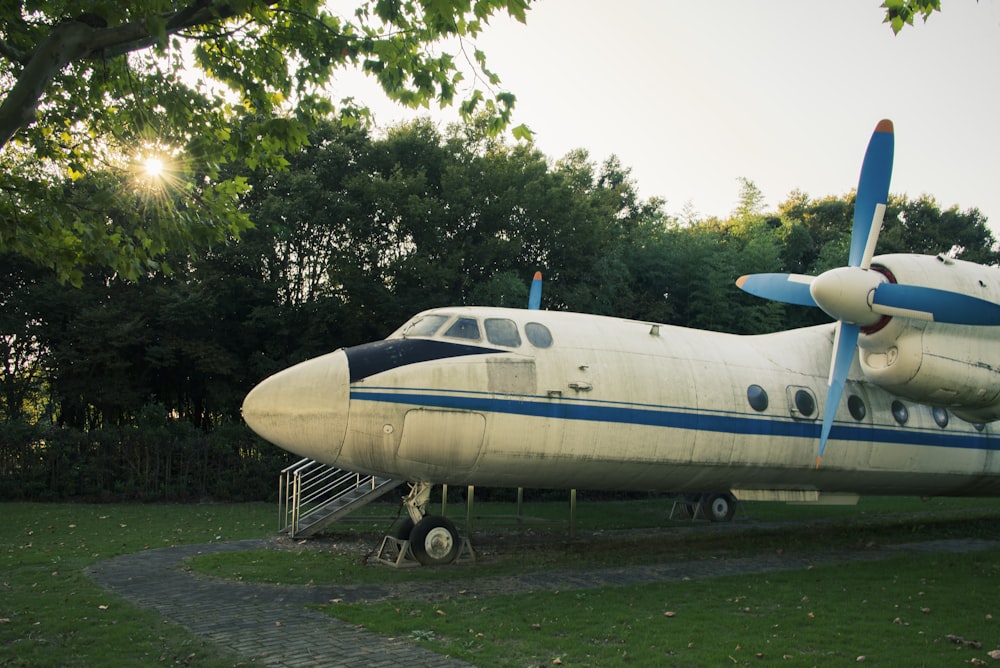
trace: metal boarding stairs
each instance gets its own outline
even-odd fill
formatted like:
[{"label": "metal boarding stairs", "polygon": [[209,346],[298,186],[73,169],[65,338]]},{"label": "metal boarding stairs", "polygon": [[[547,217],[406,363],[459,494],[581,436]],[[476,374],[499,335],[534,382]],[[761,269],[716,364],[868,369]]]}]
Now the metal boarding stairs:
[{"label": "metal boarding stairs", "polygon": [[403,481],[360,474],[340,469],[306,458],[282,470],[279,482],[279,531],[293,537],[304,537],[314,535],[334,522],[401,485]]}]

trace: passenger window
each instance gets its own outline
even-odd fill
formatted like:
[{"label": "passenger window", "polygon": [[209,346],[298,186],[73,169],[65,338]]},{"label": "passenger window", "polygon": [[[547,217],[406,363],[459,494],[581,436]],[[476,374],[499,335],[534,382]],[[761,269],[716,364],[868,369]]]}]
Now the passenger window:
[{"label": "passenger window", "polygon": [[816,403],[812,393],[804,389],[800,389],[795,392],[794,398],[796,410],[804,417],[812,417],[816,410]]},{"label": "passenger window", "polygon": [[512,320],[497,318],[487,318],[484,323],[487,339],[492,344],[510,347],[518,347],[521,343],[521,339],[516,325]]},{"label": "passenger window", "polygon": [[865,404],[861,397],[851,394],[848,399],[848,408],[851,415],[856,421],[862,421],[866,416],[867,409]]},{"label": "passenger window", "polygon": [[891,411],[894,418],[899,425],[905,425],[909,417],[908,409],[903,403],[897,400],[894,400],[891,405]]},{"label": "passenger window", "polygon": [[413,336],[430,337],[435,333],[448,318],[448,316],[437,314],[424,316],[412,324],[407,330],[403,332],[403,336]]},{"label": "passenger window", "polygon": [[525,333],[527,338],[531,344],[538,348],[547,348],[551,346],[553,341],[551,333],[547,327],[539,323],[530,322],[525,325]]},{"label": "passenger window", "polygon": [[474,318],[459,318],[445,331],[444,335],[449,337],[473,340],[480,340],[481,338],[478,323]]},{"label": "passenger window", "polygon": [[748,387],[747,392],[747,396],[749,404],[755,411],[762,412],[768,408],[769,400],[767,393],[760,385],[754,384]]}]

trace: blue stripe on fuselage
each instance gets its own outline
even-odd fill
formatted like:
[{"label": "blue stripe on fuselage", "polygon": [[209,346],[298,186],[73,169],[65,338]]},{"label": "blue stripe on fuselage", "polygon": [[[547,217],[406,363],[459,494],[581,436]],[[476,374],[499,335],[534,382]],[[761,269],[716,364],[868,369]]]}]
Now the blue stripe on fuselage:
[{"label": "blue stripe on fuselage", "polygon": [[[350,400],[405,404],[421,407],[452,409],[559,419],[628,424],[723,433],[818,439],[820,431],[819,423],[735,413],[700,411],[669,406],[617,403],[583,400],[572,403],[527,395],[498,395],[411,388],[404,389],[369,387],[352,387]],[[998,448],[988,435],[861,425],[834,424],[831,434],[832,440],[902,444],[990,450]]]}]

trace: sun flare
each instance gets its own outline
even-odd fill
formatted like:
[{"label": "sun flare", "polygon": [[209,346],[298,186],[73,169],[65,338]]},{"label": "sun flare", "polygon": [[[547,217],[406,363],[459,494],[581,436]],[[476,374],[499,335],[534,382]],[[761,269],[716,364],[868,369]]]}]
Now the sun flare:
[{"label": "sun flare", "polygon": [[154,178],[158,178],[163,175],[165,167],[164,161],[158,157],[152,156],[146,158],[143,163],[143,168],[147,176]]}]

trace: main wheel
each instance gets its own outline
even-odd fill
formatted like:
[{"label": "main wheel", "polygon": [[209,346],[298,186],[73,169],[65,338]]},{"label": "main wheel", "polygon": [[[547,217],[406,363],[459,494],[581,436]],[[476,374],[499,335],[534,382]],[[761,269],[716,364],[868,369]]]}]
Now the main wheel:
[{"label": "main wheel", "polygon": [[444,516],[426,516],[414,526],[410,536],[410,549],[415,559],[424,566],[451,564],[458,556],[461,547],[459,534],[454,524]]},{"label": "main wheel", "polygon": [[704,495],[702,502],[702,512],[711,522],[727,522],[733,519],[736,508],[736,500],[730,493],[713,493]]}]

